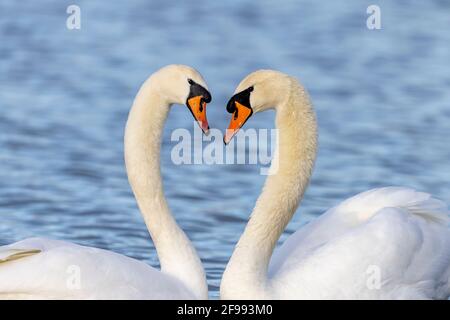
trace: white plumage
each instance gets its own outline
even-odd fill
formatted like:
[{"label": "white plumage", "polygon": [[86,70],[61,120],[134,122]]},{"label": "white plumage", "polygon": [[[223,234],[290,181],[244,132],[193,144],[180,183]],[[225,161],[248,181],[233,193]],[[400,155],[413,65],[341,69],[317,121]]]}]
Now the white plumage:
[{"label": "white plumage", "polygon": [[428,194],[404,188],[386,187],[365,192],[348,199],[292,234],[273,255],[269,270],[269,277],[277,286],[277,295],[281,298],[290,298],[293,294],[314,298],[386,299],[447,298],[450,293],[450,238],[448,226],[448,213],[446,205]]},{"label": "white plumage", "polygon": [[192,299],[192,293],[188,288],[181,284],[179,280],[152,267],[143,262],[106,250],[82,246],[68,242],[41,238],[29,238],[0,248],[0,255],[11,253],[34,251],[29,256],[0,263],[0,298],[39,299],[165,299],[169,298],[180,299]]},{"label": "white plumage", "polygon": [[252,87],[249,101],[254,112],[275,108],[279,142],[271,168],[273,174],[268,177],[245,230],[239,241],[225,270],[221,284],[221,298],[228,299],[445,299],[450,296],[450,245],[449,212],[445,203],[432,197],[428,194],[406,188],[392,187],[371,190],[357,195],[332,208],[290,236],[278,250],[274,249],[279,238],[298,206],[308,185],[317,152],[317,126],[314,111],[306,91],[296,79],[282,73],[270,70],[260,70],[249,75],[239,84],[236,93]]}]

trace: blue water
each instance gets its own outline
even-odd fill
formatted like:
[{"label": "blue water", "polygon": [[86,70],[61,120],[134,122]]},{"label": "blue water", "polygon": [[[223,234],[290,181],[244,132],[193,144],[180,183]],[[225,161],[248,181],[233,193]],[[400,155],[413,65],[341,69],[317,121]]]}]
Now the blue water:
[{"label": "blue water", "polygon": [[[180,63],[194,66],[203,74],[213,94],[213,103],[207,108],[210,126],[224,129],[229,119],[224,106],[240,80],[251,71],[262,68],[278,69],[300,78],[309,91],[317,112],[320,129],[320,150],[312,182],[301,208],[290,224],[283,239],[307,221],[349,196],[376,186],[403,185],[429,192],[450,202],[450,3],[446,1],[335,1],[226,1],[187,1],[170,4],[161,0],[146,0],[106,3],[102,1],[46,1],[32,2],[1,0],[0,12],[0,245],[31,236],[45,236],[113,250],[158,266],[157,257],[128,185],[123,164],[123,131],[128,111],[139,86],[154,71],[165,64]],[[174,128],[184,127],[192,131],[192,122],[188,110],[177,108],[172,110],[165,131],[162,160],[165,189],[169,203],[179,222],[197,247],[206,268],[212,297],[216,299],[221,275],[263,184],[258,165],[173,165],[169,152],[176,143],[169,140]],[[66,7],[73,2],[81,7],[81,30],[67,30],[66,25]],[[371,3],[381,6],[382,30],[366,29],[366,9]],[[253,116],[245,127],[272,128],[274,114],[270,112]]]}]

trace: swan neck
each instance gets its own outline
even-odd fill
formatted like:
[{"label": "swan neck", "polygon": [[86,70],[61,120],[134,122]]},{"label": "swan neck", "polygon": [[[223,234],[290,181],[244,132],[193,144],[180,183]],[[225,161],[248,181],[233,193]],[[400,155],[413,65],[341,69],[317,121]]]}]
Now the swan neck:
[{"label": "swan neck", "polygon": [[[267,278],[270,259],[277,242],[296,210],[307,187],[311,174],[316,156],[317,140],[317,127],[315,117],[306,91],[300,86],[296,80],[292,78],[291,87],[285,100],[276,107],[276,127],[278,131],[278,143],[274,158],[270,169],[272,173],[266,180],[263,190],[257,201],[245,230],[239,241],[227,267],[222,281],[221,294],[224,298],[254,298],[258,299],[270,298],[269,283]],[[233,289],[239,288],[240,292]]]},{"label": "swan neck", "polygon": [[195,295],[201,299],[207,298],[207,288],[205,274],[200,260],[195,249],[185,234],[177,224],[171,213],[164,196],[160,165],[160,152],[163,129],[171,104],[154,88],[151,77],[142,86],[136,97],[128,117],[125,133],[125,161],[129,181],[139,207],[158,254],[162,272],[180,280]]}]

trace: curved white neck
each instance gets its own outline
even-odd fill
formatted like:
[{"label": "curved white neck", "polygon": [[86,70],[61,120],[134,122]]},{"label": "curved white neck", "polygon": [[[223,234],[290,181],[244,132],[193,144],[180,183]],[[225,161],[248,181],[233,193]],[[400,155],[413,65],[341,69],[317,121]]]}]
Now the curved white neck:
[{"label": "curved white neck", "polygon": [[227,266],[222,279],[221,288],[221,298],[229,299],[250,298],[270,298],[267,277],[268,266],[274,249],[279,238],[295,212],[302,197],[309,181],[316,156],[317,128],[314,114],[306,92],[299,85],[296,80],[292,79],[290,89],[284,103],[276,107],[276,125],[279,137],[276,155],[272,162],[272,169],[277,169],[274,174],[268,177],[245,230],[238,243]]},{"label": "curved white neck", "polygon": [[178,226],[169,209],[164,195],[160,169],[160,149],[163,127],[168,114],[170,105],[156,90],[152,83],[152,77],[143,84],[136,97],[128,118],[125,135],[125,162],[129,181],[146,224],[157,251],[161,266],[161,271],[178,279],[200,299],[207,299],[207,285],[204,271],[200,260],[196,251],[184,232]]}]

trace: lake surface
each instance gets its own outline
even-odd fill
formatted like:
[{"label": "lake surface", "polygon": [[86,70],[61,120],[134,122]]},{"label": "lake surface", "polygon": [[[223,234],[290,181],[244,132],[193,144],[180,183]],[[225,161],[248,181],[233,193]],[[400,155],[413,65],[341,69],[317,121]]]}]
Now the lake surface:
[{"label": "lake surface", "polygon": [[[405,1],[331,1],[327,3],[314,1],[229,1],[225,4],[218,1],[177,2],[171,5],[161,0],[126,1],[109,4],[99,1],[74,1],[81,7],[81,30],[66,29],[66,1],[23,2],[3,0],[0,8],[0,245],[32,236],[56,238],[112,250],[158,266],[157,257],[128,185],[123,162],[123,131],[130,105],[141,83],[154,71],[166,64],[179,63],[191,65],[201,71],[213,95],[213,102],[207,107],[210,126],[224,129],[230,120],[224,106],[242,77],[259,68],[277,69],[298,77],[309,91],[318,116],[320,149],[312,181],[301,206],[282,239],[308,221],[349,196],[371,188],[389,185],[407,186],[429,192],[446,201],[450,202],[450,1],[409,2]],[[206,268],[212,298],[217,298],[221,274],[243,229],[264,181],[257,165],[174,165],[169,155],[176,142],[170,141],[170,133],[178,127],[193,130],[191,116],[185,107],[172,108],[165,131],[162,159],[164,185],[169,204],[179,223],[195,244]],[[373,3],[381,7],[382,30],[368,30],[366,26],[366,8]],[[246,124],[247,128],[273,128],[274,113],[257,114]]]}]

